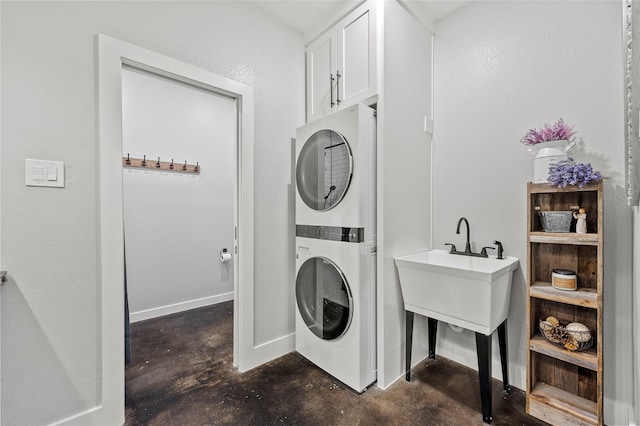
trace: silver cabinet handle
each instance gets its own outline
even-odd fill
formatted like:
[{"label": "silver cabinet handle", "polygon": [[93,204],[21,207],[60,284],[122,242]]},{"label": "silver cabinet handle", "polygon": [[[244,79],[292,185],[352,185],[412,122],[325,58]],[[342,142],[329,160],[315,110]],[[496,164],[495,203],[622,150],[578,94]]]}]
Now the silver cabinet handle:
[{"label": "silver cabinet handle", "polygon": [[338,105],[341,103],[340,94],[340,78],[341,76],[338,69],[338,71],[336,73],[337,80],[336,87],[337,88],[336,93],[336,101]]},{"label": "silver cabinet handle", "polygon": [[335,103],[333,97],[333,81],[335,80],[332,73],[331,75],[330,73],[330,106],[332,109],[335,105]]}]

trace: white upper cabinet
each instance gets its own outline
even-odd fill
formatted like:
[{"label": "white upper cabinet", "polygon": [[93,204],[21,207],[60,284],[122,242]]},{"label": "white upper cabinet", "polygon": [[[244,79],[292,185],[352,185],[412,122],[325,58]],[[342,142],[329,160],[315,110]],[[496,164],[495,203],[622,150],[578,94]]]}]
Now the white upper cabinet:
[{"label": "white upper cabinet", "polygon": [[368,2],[350,14],[339,23],[337,27],[338,56],[337,67],[340,77],[337,81],[338,103],[348,105],[352,105],[376,94],[376,51],[375,16],[374,11]]},{"label": "white upper cabinet", "polygon": [[375,11],[373,2],[366,2],[350,13],[335,25],[323,33],[307,47],[307,121],[309,122],[342,108],[347,107],[359,102],[363,102],[377,94],[376,73],[376,44]]},{"label": "white upper cabinet", "polygon": [[336,57],[337,39],[332,31],[328,31],[319,36],[307,49],[307,120],[308,122],[328,114],[335,108],[336,104],[335,84],[336,82]]}]

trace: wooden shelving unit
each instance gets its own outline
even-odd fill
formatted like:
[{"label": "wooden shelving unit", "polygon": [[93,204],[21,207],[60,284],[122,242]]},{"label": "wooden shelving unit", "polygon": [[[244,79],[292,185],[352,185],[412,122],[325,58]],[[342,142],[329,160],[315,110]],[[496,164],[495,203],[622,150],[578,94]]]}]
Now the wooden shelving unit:
[{"label": "wooden shelving unit", "polygon": [[[580,188],[574,187],[561,189],[545,184],[528,183],[528,197],[527,316],[528,320],[527,389],[526,412],[553,425],[603,425],[603,355],[602,351],[603,285],[603,198],[602,182]],[[570,351],[545,339],[539,331],[539,320],[553,315],[562,322],[579,322],[588,326],[594,335],[595,341],[591,348],[583,351]],[[573,205],[586,209],[588,234],[576,234],[573,225],[570,233],[543,232],[535,207],[540,207],[542,211],[568,211]],[[578,289],[574,291],[559,290],[551,286],[551,273],[553,269],[567,269],[575,271],[578,278]]]}]

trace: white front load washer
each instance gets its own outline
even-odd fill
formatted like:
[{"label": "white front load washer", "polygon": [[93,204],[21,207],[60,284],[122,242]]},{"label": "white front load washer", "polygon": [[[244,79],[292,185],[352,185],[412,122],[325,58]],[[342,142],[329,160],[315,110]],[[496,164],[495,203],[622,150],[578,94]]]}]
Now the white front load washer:
[{"label": "white front load washer", "polygon": [[376,265],[376,246],[364,243],[353,243],[314,238],[296,237],[296,276],[295,293],[296,297],[295,344],[296,351],[334,377],[358,392],[362,392],[377,379],[375,319],[376,299],[375,271]]},{"label": "white front load washer", "polygon": [[296,224],[356,228],[364,229],[364,241],[375,243],[376,229],[376,111],[360,103],[307,124],[296,130]]}]

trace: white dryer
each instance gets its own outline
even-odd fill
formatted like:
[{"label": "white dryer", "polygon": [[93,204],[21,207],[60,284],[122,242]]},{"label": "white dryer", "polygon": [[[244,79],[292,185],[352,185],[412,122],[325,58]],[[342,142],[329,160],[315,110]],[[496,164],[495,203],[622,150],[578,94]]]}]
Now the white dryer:
[{"label": "white dryer", "polygon": [[296,224],[305,225],[344,227],[364,230],[364,242],[375,242],[376,232],[376,115],[374,109],[358,104],[307,124],[297,129],[296,134]]},{"label": "white dryer", "polygon": [[326,239],[296,237],[296,327],[295,349],[303,356],[357,392],[362,392],[377,379],[375,319],[376,299],[375,271],[376,265],[376,249],[374,245],[362,243],[351,243]]}]

